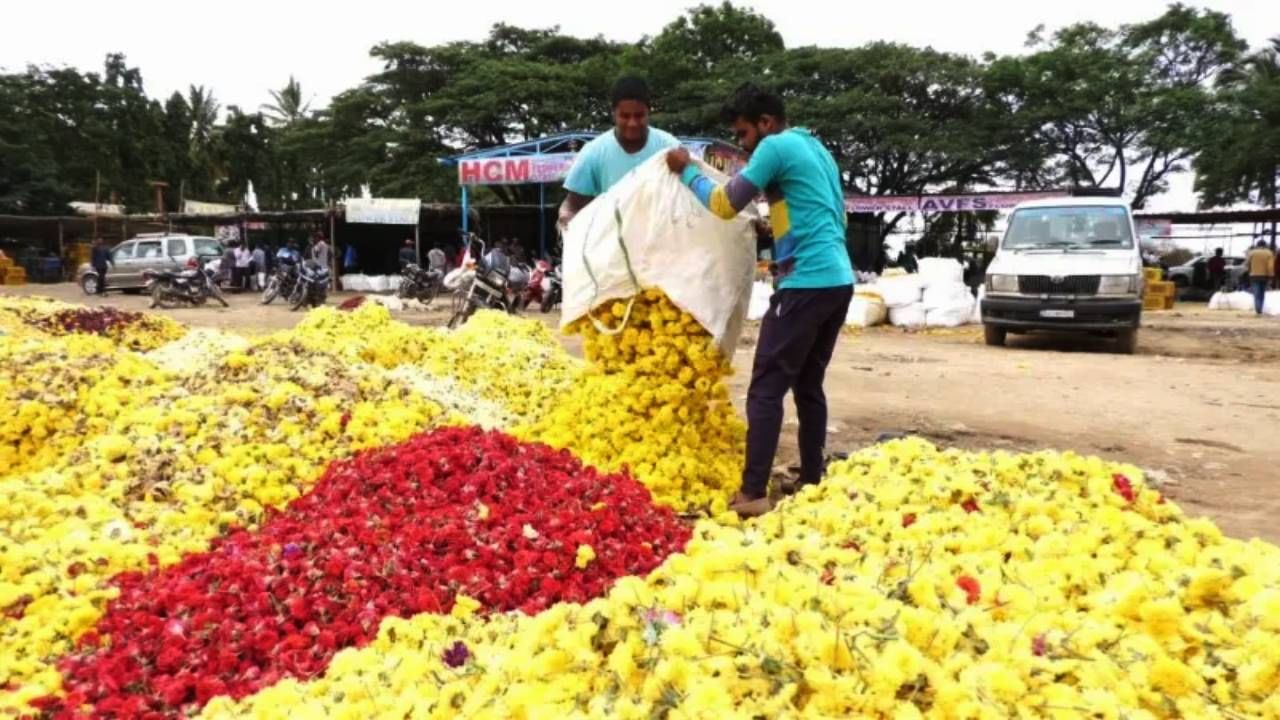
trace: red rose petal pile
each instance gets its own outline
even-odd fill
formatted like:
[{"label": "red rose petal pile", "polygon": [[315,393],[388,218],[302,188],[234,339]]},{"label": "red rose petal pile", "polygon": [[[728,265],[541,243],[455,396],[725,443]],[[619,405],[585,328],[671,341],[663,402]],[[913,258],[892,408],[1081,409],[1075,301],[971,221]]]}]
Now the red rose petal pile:
[{"label": "red rose petal pile", "polygon": [[[38,704],[55,715],[76,716],[87,704],[95,715],[138,716],[189,713],[221,693],[240,698],[287,677],[310,678],[322,673],[336,651],[372,640],[383,617],[449,611],[458,592],[479,600],[482,611],[520,610],[532,614],[560,601],[583,601],[601,595],[616,577],[645,574],[686,543],[691,532],[668,509],[655,507],[646,488],[624,475],[601,475],[567,453],[475,429],[448,428],[421,435],[397,446],[366,452],[332,465],[312,491],[266,519],[258,531],[237,530],[175,566],[148,574],[130,573],[115,578],[122,592],[78,651],[60,662],[66,698],[45,698]],[[595,557],[582,568],[574,563],[581,545],[590,545]]]}]

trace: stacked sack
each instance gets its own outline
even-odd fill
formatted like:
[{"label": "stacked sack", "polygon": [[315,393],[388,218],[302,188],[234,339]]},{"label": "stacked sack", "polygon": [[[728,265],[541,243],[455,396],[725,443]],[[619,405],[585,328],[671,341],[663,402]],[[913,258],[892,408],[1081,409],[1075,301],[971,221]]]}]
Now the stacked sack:
[{"label": "stacked sack", "polygon": [[926,326],[931,327],[957,327],[971,322],[975,303],[973,295],[963,281],[963,268],[957,260],[944,258],[925,258],[919,261],[921,282],[924,289],[921,302],[926,312]]}]

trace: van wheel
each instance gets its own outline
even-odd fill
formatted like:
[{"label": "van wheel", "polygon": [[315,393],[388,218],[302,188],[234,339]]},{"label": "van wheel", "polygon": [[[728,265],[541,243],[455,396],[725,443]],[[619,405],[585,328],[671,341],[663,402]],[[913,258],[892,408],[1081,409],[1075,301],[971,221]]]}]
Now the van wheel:
[{"label": "van wheel", "polygon": [[1138,341],[1138,328],[1128,328],[1117,332],[1116,339],[1116,351],[1120,354],[1132,355],[1136,352]]},{"label": "van wheel", "polygon": [[984,337],[986,345],[991,346],[1003,346],[1006,344],[1007,332],[1005,328],[991,325],[984,325]]}]

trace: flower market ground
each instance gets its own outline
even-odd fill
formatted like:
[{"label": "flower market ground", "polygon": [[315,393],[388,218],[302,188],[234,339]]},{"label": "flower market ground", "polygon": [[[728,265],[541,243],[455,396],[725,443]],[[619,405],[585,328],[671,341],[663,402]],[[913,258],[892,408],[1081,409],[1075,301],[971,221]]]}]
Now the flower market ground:
[{"label": "flower market ground", "polygon": [[[831,451],[853,451],[885,432],[915,433],[941,444],[978,449],[1069,449],[1141,465],[1189,513],[1209,516],[1229,535],[1280,542],[1280,483],[1274,470],[1280,465],[1280,377],[1273,368],[1280,359],[1280,321],[1205,310],[1203,305],[1186,304],[1171,312],[1147,314],[1137,356],[1108,354],[1106,341],[1064,336],[1015,337],[1007,349],[984,347],[977,327],[926,333],[907,333],[887,328],[845,335],[837,349],[827,380]],[[214,327],[252,335],[290,327],[302,316],[279,304],[261,307],[255,295],[231,295],[231,309],[189,308],[160,311],[194,327]],[[70,302],[146,311],[148,297],[114,293],[104,299],[86,296],[72,284],[1,288],[2,293],[47,296]],[[756,331],[749,327],[734,358],[733,399],[742,408]],[[447,319],[447,306],[438,310],[396,312],[397,319],[413,324],[442,325]],[[794,420],[788,420],[778,464],[781,468],[795,461]],[[580,353],[580,338],[563,338],[570,351]],[[530,315],[554,325],[559,316]],[[330,297],[330,305],[347,298],[341,293]]]}]

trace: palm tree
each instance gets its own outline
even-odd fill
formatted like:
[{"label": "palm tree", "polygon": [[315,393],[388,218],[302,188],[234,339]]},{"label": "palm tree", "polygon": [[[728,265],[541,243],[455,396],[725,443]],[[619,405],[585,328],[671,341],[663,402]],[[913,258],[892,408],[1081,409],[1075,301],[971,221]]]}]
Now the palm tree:
[{"label": "palm tree", "polygon": [[276,124],[289,126],[305,117],[309,109],[310,102],[304,103],[301,84],[291,75],[285,87],[280,90],[269,91],[275,103],[263,104],[261,108],[268,119]]}]

